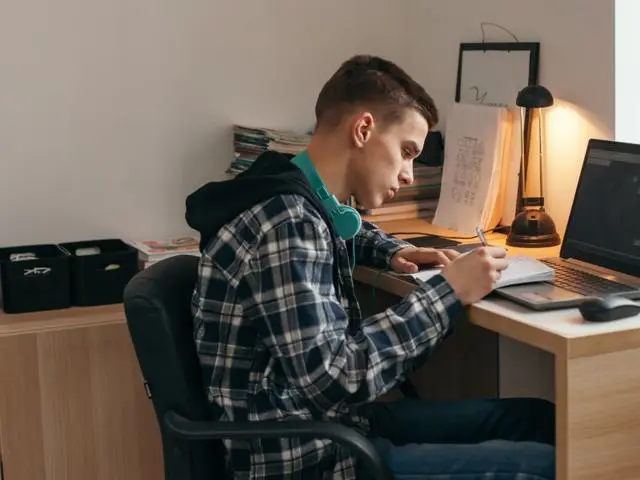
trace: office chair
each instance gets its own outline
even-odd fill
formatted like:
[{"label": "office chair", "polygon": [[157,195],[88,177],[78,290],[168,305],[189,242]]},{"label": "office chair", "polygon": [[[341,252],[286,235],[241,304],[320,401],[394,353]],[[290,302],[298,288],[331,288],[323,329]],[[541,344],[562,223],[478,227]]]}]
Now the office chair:
[{"label": "office chair", "polygon": [[212,406],[208,404],[202,382],[200,367],[193,338],[193,323],[190,309],[192,292],[197,278],[198,258],[194,256],[180,255],[159,262],[136,274],[126,286],[123,297],[127,324],[142,373],[159,423],[163,446],[165,480],[210,480],[227,478],[229,472],[225,472],[225,450],[221,439],[249,439],[273,437],[301,437],[330,439],[350,450],[358,459],[373,480],[389,480],[393,478],[370,442],[362,435],[344,425],[320,421],[308,421],[220,422],[213,418]]}]

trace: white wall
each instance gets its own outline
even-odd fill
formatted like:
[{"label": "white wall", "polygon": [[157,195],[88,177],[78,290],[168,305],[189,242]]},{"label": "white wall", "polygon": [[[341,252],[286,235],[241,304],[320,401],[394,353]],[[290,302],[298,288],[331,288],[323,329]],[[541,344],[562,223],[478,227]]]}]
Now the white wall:
[{"label": "white wall", "polygon": [[640,44],[640,30],[639,26],[640,14],[640,0],[615,0],[615,140],[636,143],[640,143],[640,56],[637,51]]},{"label": "white wall", "polygon": [[[0,206],[0,245],[69,240],[102,236],[148,237],[184,232],[183,197],[206,180],[221,178],[231,155],[230,123],[243,122],[304,129],[312,124],[315,94],[340,61],[357,52],[374,52],[397,61],[418,78],[434,96],[443,114],[454,97],[459,42],[480,40],[480,21],[495,22],[513,31],[520,39],[541,41],[540,79],[561,101],[573,103],[577,108],[553,108],[548,121],[547,198],[549,211],[563,231],[587,138],[613,136],[613,2],[600,0],[408,0],[400,4],[390,0],[364,0],[312,2],[293,0],[250,1],[246,0],[125,1],[61,0],[53,4],[44,0],[14,2],[0,17]],[[510,40],[504,32],[488,26],[487,40]]]},{"label": "white wall", "polygon": [[[547,124],[546,199],[548,210],[556,222],[559,230],[564,231],[587,141],[590,137],[609,138],[613,137],[614,117],[613,45],[613,0],[414,0],[411,64],[419,79],[432,94],[444,114],[455,96],[459,43],[482,41],[480,22],[491,22],[502,26],[513,32],[520,41],[539,41],[541,45],[539,72],[539,82],[551,90],[559,104],[548,111]],[[513,41],[507,32],[485,25],[486,41]]]},{"label": "white wall", "polygon": [[251,0],[108,0],[25,0],[2,9],[0,23],[0,246],[106,237],[149,237],[184,233],[184,196],[207,180],[223,178],[232,153],[230,123],[243,122],[280,127],[310,127],[313,121],[313,103],[320,86],[343,60],[352,54],[373,52],[406,64],[406,13],[389,0],[327,0],[319,2],[292,0],[255,1]]}]

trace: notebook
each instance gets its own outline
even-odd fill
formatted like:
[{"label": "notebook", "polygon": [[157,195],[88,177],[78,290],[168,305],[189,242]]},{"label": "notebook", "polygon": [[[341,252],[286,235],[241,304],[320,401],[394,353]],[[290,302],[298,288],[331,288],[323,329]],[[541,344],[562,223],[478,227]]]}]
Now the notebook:
[{"label": "notebook", "polygon": [[[527,256],[514,255],[507,257],[509,264],[508,268],[503,271],[500,278],[496,283],[495,288],[500,288],[513,285],[552,281],[555,275],[554,269],[539,261]],[[432,277],[440,273],[441,268],[431,268],[411,274],[400,274],[406,276],[411,276],[419,282],[425,282]]]},{"label": "notebook", "polygon": [[509,160],[513,154],[510,145],[513,122],[513,112],[505,108],[481,105],[454,103],[447,117],[444,160],[440,195],[433,221],[434,224],[464,234],[473,234],[477,225],[486,231],[495,228],[503,215],[504,193],[507,186]]}]

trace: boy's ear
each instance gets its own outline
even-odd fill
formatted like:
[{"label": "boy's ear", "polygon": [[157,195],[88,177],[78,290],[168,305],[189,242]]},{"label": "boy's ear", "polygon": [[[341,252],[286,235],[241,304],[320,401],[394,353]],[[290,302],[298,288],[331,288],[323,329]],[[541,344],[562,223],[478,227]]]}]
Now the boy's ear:
[{"label": "boy's ear", "polygon": [[369,112],[363,112],[354,119],[352,130],[352,136],[354,144],[358,147],[364,146],[371,138],[375,125],[375,121],[373,115]]}]

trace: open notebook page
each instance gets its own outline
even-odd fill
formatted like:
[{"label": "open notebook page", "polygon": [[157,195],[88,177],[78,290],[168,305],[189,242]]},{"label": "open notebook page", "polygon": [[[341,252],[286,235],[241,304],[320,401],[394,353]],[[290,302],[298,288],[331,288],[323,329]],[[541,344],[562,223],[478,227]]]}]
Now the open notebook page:
[{"label": "open notebook page", "polygon": [[[503,271],[500,279],[496,283],[495,288],[505,287],[511,285],[539,282],[552,281],[554,278],[555,271],[550,267],[539,261],[527,256],[514,255],[507,257],[509,264],[508,268]],[[441,268],[434,268],[432,269],[422,270],[413,274],[405,274],[414,278],[419,281],[424,282],[441,272]]]}]

